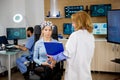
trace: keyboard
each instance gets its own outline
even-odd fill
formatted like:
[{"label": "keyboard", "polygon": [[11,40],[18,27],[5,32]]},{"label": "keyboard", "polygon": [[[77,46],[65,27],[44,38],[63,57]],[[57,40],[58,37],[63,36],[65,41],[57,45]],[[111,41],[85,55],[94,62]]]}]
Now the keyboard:
[{"label": "keyboard", "polygon": [[15,48],[15,45],[13,44],[8,44],[7,43],[6,48]]},{"label": "keyboard", "polygon": [[18,51],[19,49],[14,46],[16,45],[12,44],[7,44],[6,46],[6,50],[9,51]]},{"label": "keyboard", "polygon": [[6,51],[20,51],[20,49],[16,48],[8,48],[10,49],[6,49]]}]

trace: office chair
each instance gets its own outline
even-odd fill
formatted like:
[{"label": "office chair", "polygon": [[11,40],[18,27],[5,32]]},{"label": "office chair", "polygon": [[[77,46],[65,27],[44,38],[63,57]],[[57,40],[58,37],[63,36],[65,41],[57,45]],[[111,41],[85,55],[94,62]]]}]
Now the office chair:
[{"label": "office chair", "polygon": [[[62,61],[58,63],[57,62],[55,69],[55,73],[53,74],[57,75],[54,77],[57,77],[57,80],[60,80],[63,74],[63,61]],[[38,40],[39,40],[41,34],[41,30],[40,25],[36,25],[34,28],[34,32],[35,42]],[[53,29],[52,38],[58,40],[58,30],[56,24]],[[36,63],[34,61],[33,62],[32,61],[28,67],[29,67],[29,72],[34,71],[33,73],[37,74],[35,72],[36,65],[35,67]],[[41,76],[39,75],[38,75],[39,77]]]},{"label": "office chair", "polygon": [[[29,80],[36,80],[37,79],[38,80],[39,80],[39,77],[38,76],[34,74],[34,70],[36,66],[36,64],[32,59],[32,62],[31,60],[27,66],[27,71],[28,69],[27,73],[29,74]],[[40,25],[35,25],[34,28],[34,42],[35,40],[34,45],[35,43],[35,42],[39,40],[41,33],[41,29]],[[29,61],[29,58],[28,59]],[[34,79],[34,78],[35,78],[35,79]]]},{"label": "office chair", "polygon": [[34,33],[35,43],[38,39],[39,40],[41,33],[41,29],[40,25],[35,25],[34,29]]},{"label": "office chair", "polygon": [[7,40],[6,36],[0,36],[0,51],[4,50],[6,47],[1,46],[4,45],[2,44],[7,45],[8,44],[8,40]]},{"label": "office chair", "polygon": [[0,44],[8,44],[8,40],[7,40],[6,36],[0,36]]},{"label": "office chair", "polygon": [[[56,65],[55,70],[56,77],[55,75],[56,78],[57,76],[57,80],[61,80],[61,76],[63,75],[64,69],[63,67],[64,63],[63,61],[58,62],[60,63],[56,63],[55,67]],[[55,24],[53,30],[52,34],[52,38],[58,40],[58,29],[56,25]]]},{"label": "office chair", "polygon": [[[62,72],[59,74],[63,75],[64,67],[63,69],[64,63],[63,61],[60,62],[55,65],[58,67],[56,67],[59,72]],[[58,40],[58,29],[56,25],[54,25],[52,36],[52,38]]]}]

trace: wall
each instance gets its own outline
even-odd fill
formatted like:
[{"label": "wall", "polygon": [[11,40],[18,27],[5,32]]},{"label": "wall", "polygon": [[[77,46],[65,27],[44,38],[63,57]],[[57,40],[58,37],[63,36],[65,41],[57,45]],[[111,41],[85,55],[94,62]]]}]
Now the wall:
[{"label": "wall", "polygon": [[[64,10],[64,6],[76,6],[83,5],[85,9],[87,4],[88,5],[88,9],[90,5],[95,4],[112,4],[112,9],[120,9],[120,4],[119,6],[120,0],[114,0],[116,1],[112,0],[58,0],[58,9],[60,12],[62,18],[63,16],[63,18],[58,19],[56,18],[45,18],[45,20],[49,20],[56,24],[58,26],[59,32],[59,33],[63,34],[63,23],[71,22],[71,20],[67,18],[64,18]],[[44,11],[45,9],[45,16],[47,16],[49,11],[50,11],[50,0],[45,0],[44,7],[45,5],[44,9],[45,7]],[[92,17],[92,21],[95,22],[106,22],[106,17]]]},{"label": "wall", "polygon": [[[6,28],[9,27],[20,27],[35,26],[36,24],[40,24],[40,22],[44,20],[44,0],[18,0],[20,1],[16,0],[1,0],[0,3],[0,12],[1,10],[0,15],[0,35],[6,35]],[[12,19],[13,17],[16,13],[19,13],[23,15],[23,19],[22,22],[18,23],[14,23]]]},{"label": "wall", "polygon": [[17,1],[15,0],[3,0],[1,1],[0,2],[0,11],[1,9],[0,18],[0,22],[1,28],[0,26],[1,30],[0,28],[1,31],[0,32],[1,34],[0,35],[4,34],[5,36],[6,32],[6,28],[9,27],[20,27],[25,26],[25,24],[24,20],[20,23],[18,24],[14,23],[12,17],[13,19],[14,14],[19,13],[21,13],[23,16],[25,14],[25,10],[24,7],[25,9],[24,0]]},{"label": "wall", "polygon": [[[44,21],[44,0],[0,0],[0,36],[2,35],[6,35],[6,28],[11,27],[21,27],[34,26],[38,24],[40,24],[41,21]],[[6,70],[8,65],[7,60],[9,59],[7,59],[8,57],[4,55],[0,55],[0,73]],[[14,23],[12,19],[13,17],[16,13],[19,13],[23,15],[23,17],[24,17],[22,22],[18,23]],[[16,65],[16,63],[15,62],[17,57],[18,57],[17,55],[13,55],[12,57],[11,55],[11,67],[17,66]],[[26,40],[19,40],[19,44],[24,44]],[[12,45],[12,41],[8,41],[11,42]]]},{"label": "wall", "polygon": [[26,18],[25,16],[27,25],[32,26],[39,25],[43,20],[44,22],[44,0],[33,0],[35,1],[31,0],[25,0],[26,9],[25,7],[26,13]]}]

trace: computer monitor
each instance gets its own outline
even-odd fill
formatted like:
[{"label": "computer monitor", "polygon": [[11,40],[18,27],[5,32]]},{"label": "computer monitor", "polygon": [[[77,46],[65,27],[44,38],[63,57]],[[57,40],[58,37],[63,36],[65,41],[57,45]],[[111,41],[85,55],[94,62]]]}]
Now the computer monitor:
[{"label": "computer monitor", "polygon": [[108,11],[107,16],[107,42],[115,43],[120,44],[120,10],[110,10],[112,11]]},{"label": "computer monitor", "polygon": [[83,5],[79,6],[65,6],[64,8],[65,14],[65,18],[71,18],[71,15],[79,11],[84,10],[84,9]]},{"label": "computer monitor", "polygon": [[14,44],[18,44],[18,39],[26,39],[26,28],[8,28],[6,29],[7,35],[7,39],[10,40],[14,40]]},{"label": "computer monitor", "polygon": [[91,5],[90,8],[90,15],[93,17],[106,16],[107,16],[107,11],[111,10],[111,4],[99,4],[95,5]]},{"label": "computer monitor", "polygon": [[93,34],[96,35],[107,35],[107,23],[93,23]]},{"label": "computer monitor", "polygon": [[63,23],[63,34],[68,35],[70,35],[73,31],[74,33],[74,26],[73,28],[72,23]]}]

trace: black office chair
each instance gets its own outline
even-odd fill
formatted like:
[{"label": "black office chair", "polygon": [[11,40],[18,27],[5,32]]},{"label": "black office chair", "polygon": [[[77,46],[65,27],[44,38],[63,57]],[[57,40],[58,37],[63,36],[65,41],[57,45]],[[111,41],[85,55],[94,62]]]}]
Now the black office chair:
[{"label": "black office chair", "polygon": [[4,45],[8,44],[8,40],[7,40],[6,36],[0,36],[0,44],[6,44]]},{"label": "black office chair", "polygon": [[[63,65],[64,67],[64,63],[65,62],[61,61],[54,66],[56,66],[55,69],[55,73],[53,74],[57,75],[55,77],[56,79],[54,80],[58,79],[56,80],[61,80],[61,78],[63,74],[64,70]],[[58,29],[56,25],[55,24],[53,30],[52,34],[52,38],[58,40]]]},{"label": "black office chair", "polygon": [[[64,71],[64,70],[63,66],[64,68],[64,62],[62,61],[58,63],[57,62],[56,66],[58,73],[59,71],[62,76]],[[54,25],[52,36],[52,38],[58,40],[58,29],[56,25]]]},{"label": "black office chair", "polygon": [[35,43],[38,39],[39,40],[41,33],[41,29],[40,25],[36,25],[34,28],[34,33]]},{"label": "black office chair", "polygon": [[[57,80],[60,80],[63,74],[63,71],[65,71],[63,70],[63,61],[62,61],[56,64],[55,71],[54,70],[55,78],[57,78]],[[35,43],[36,41],[39,40],[41,34],[41,28],[40,25],[37,25],[34,27],[34,37],[35,37]],[[58,40],[58,29],[57,29],[57,26],[54,26],[53,30],[52,37],[54,39]],[[30,63],[30,65],[29,65],[29,73],[31,70],[33,73],[36,72],[34,70],[37,67],[35,65],[37,64],[35,62]],[[41,76],[38,76],[41,77]],[[34,71],[34,72],[33,72]],[[32,80],[33,80],[33,79]]]},{"label": "black office chair", "polygon": [[5,49],[6,48],[2,48],[2,44],[7,45],[8,44],[8,40],[7,40],[6,36],[0,36],[0,51]]},{"label": "black office chair", "polygon": [[[39,80],[40,78],[36,75],[34,74],[34,70],[36,66],[36,63],[34,61],[30,61],[27,67],[28,72],[27,72],[29,75],[29,80],[37,80],[35,79]],[[34,45],[35,43],[35,42],[39,40],[41,33],[41,29],[40,25],[35,25],[34,28],[34,42],[35,40]],[[29,60],[29,59],[28,58],[28,60]]]}]

